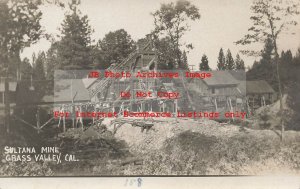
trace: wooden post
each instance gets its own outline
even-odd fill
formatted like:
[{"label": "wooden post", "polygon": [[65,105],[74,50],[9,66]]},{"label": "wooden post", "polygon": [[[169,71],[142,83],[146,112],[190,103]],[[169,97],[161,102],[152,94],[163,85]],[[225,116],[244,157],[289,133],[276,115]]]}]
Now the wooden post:
[{"label": "wooden post", "polygon": [[247,112],[249,116],[251,113],[251,111],[249,103],[249,98],[246,97],[246,102]]},{"label": "wooden post", "polygon": [[[58,127],[59,129],[60,125],[62,119],[61,116],[59,116],[59,120],[57,128]],[[59,111],[60,113],[63,109],[61,106],[59,109]]]},{"label": "wooden post", "polygon": [[5,104],[5,90],[2,94],[2,103]]},{"label": "wooden post", "polygon": [[[76,117],[75,120],[75,128],[78,128],[78,123],[80,123],[80,117],[74,116]],[[80,109],[79,106],[76,106],[75,109],[76,112],[78,112],[79,115],[81,115]],[[76,113],[74,114],[76,115]]]},{"label": "wooden post", "polygon": [[[229,99],[230,111],[233,112],[232,101],[231,103],[231,98],[229,96]],[[234,115],[232,118],[233,122],[234,120]]]},{"label": "wooden post", "polygon": [[9,84],[7,76],[5,79],[5,96],[4,94],[5,98],[4,97],[5,101],[5,122],[6,132],[9,133],[10,131],[10,109],[9,94]]},{"label": "wooden post", "polygon": [[[66,130],[66,120],[65,116],[63,116],[63,131],[65,134]],[[65,107],[63,110],[64,115],[65,115]]]},{"label": "wooden post", "polygon": [[75,116],[74,115],[75,111],[74,107],[75,109],[74,105],[74,101],[73,90],[73,79],[71,79],[71,93],[72,105],[71,109],[72,119],[72,127],[75,128],[75,119],[74,121]]},{"label": "wooden post", "polygon": [[[96,112],[96,105],[94,103],[93,108],[94,106],[94,112]],[[93,119],[92,123],[94,124],[95,122],[95,118],[93,116],[92,121]]]},{"label": "wooden post", "polygon": [[235,110],[241,110],[237,108],[239,107],[238,106],[237,101],[238,97],[235,97]]},{"label": "wooden post", "polygon": [[226,104],[229,111],[232,110],[230,108],[229,101],[229,97],[226,97]]},{"label": "wooden post", "polygon": [[37,128],[38,133],[40,133],[40,111],[38,106],[36,114]]},{"label": "wooden post", "polygon": [[72,112],[71,110],[72,118],[72,127],[75,128],[75,108],[74,110],[75,107],[72,103]]},{"label": "wooden post", "polygon": [[215,98],[214,97],[215,107],[216,111],[218,111],[217,99]]},{"label": "wooden post", "polygon": [[[80,121],[82,129],[83,131],[83,119],[84,118],[80,117]],[[80,105],[80,112],[82,112],[82,105]]]},{"label": "wooden post", "polygon": [[131,93],[130,99],[130,103],[129,110],[132,111],[133,109],[133,102],[132,101],[134,100],[134,96],[137,95],[133,93],[135,93],[133,80],[134,79],[130,78],[130,95]]},{"label": "wooden post", "polygon": [[59,129],[61,121],[61,117],[60,116],[59,121],[57,126]]}]

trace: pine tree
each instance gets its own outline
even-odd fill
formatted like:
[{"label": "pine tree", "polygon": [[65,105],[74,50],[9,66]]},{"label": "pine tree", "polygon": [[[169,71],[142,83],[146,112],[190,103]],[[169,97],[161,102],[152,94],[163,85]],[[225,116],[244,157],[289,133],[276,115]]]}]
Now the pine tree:
[{"label": "pine tree", "polygon": [[167,37],[170,41],[171,45],[167,48],[174,53],[172,60],[167,64],[174,64],[169,67],[177,67],[182,69],[186,69],[186,65],[181,62],[182,58],[182,53],[181,47],[184,45],[188,48],[192,48],[191,44],[186,45],[181,42],[184,35],[190,28],[190,22],[200,19],[199,9],[188,0],[179,0],[175,2],[165,3],[161,4],[161,7],[153,13],[155,29],[152,33],[156,36],[155,38],[159,39]]},{"label": "pine tree", "polygon": [[20,76],[22,81],[27,80],[27,81],[31,79],[32,75],[33,69],[28,58],[24,58],[20,65]]},{"label": "pine tree", "polygon": [[227,51],[225,65],[225,69],[228,70],[234,70],[234,61],[230,50],[228,49]]},{"label": "pine tree", "polygon": [[61,33],[62,31],[61,41],[58,42],[58,47],[57,54],[59,61],[59,69],[87,69],[91,68],[92,64],[91,53],[92,49],[91,44],[91,37],[92,31],[87,15],[82,16],[80,10],[78,10],[78,5],[81,3],[77,0],[73,0],[69,5],[71,12],[65,15],[65,18],[62,24]]},{"label": "pine tree", "polygon": [[299,10],[299,2],[293,1],[286,1],[261,0],[257,1],[253,1],[251,8],[252,14],[250,18],[253,23],[244,38],[235,43],[245,45],[253,43],[261,42],[268,38],[270,38],[274,47],[275,56],[274,60],[276,68],[276,73],[279,98],[280,109],[278,114],[280,119],[281,131],[281,141],[283,141],[283,134],[285,130],[284,122],[286,121],[284,116],[283,97],[283,87],[280,75],[279,57],[278,48],[278,41],[279,37],[283,32],[288,33],[288,31],[294,31],[288,27],[294,26],[298,24],[298,19],[296,16],[300,14]]},{"label": "pine tree", "polygon": [[244,62],[240,57],[238,53],[236,56],[235,65],[235,69],[238,70],[245,70],[245,67]]},{"label": "pine tree", "polygon": [[261,54],[262,54],[262,56],[261,63],[264,64],[271,64],[272,62],[272,56],[274,55],[273,50],[274,52],[274,46],[272,42],[271,38],[267,38],[265,41],[264,49],[263,50]]},{"label": "pine tree", "polygon": [[217,69],[220,70],[225,70],[225,61],[226,61],[222,47],[219,52],[218,60],[217,65]]},{"label": "pine tree", "polygon": [[153,40],[155,48],[157,53],[158,63],[158,68],[161,69],[174,69],[175,67],[175,61],[176,53],[173,48],[168,48],[173,45],[169,37],[166,37],[161,39],[155,38]]},{"label": "pine tree", "polygon": [[40,52],[35,60],[34,59],[33,66],[34,64],[33,70],[34,74],[33,72],[34,78],[36,80],[45,80],[46,76],[45,78],[45,61],[46,57],[44,52]]},{"label": "pine tree", "polygon": [[182,69],[185,70],[189,70],[189,66],[187,56],[185,50],[182,54],[181,58],[182,60],[181,59],[182,65]]},{"label": "pine tree", "polygon": [[209,71],[210,69],[208,59],[208,57],[204,54],[201,59],[201,63],[199,65],[199,70],[204,71]]},{"label": "pine tree", "polygon": [[133,52],[136,48],[135,42],[134,42],[129,34],[124,29],[120,29],[115,31],[107,33],[103,39],[98,41],[98,48],[94,50],[95,56],[96,56],[96,60],[94,63],[96,68],[101,69],[105,69],[109,66],[114,63],[118,64],[122,62],[124,59],[128,57],[131,52]]},{"label": "pine tree", "polygon": [[294,62],[295,65],[300,65],[300,46],[297,51],[293,62]]},{"label": "pine tree", "polygon": [[245,69],[245,64],[243,59],[242,58],[239,66],[239,70],[245,70],[246,68]]},{"label": "pine tree", "polygon": [[276,76],[274,72],[274,63],[273,58],[274,54],[273,52],[274,48],[271,40],[270,39],[266,39],[265,42],[264,48],[261,53],[262,58],[261,59],[259,62],[255,62],[250,70],[248,70],[247,75],[247,79],[252,80],[256,79],[254,80],[260,79],[265,80],[274,87],[275,90],[277,85],[278,84],[276,80]]},{"label": "pine tree", "polygon": [[59,69],[61,67],[61,63],[58,56],[59,46],[59,41],[57,42],[53,42],[50,47],[46,53],[45,67],[45,71],[46,79],[49,80],[53,80],[54,78],[54,73],[55,69]]},{"label": "pine tree", "polygon": [[281,56],[280,58],[282,63],[289,64],[291,64],[293,60],[293,56],[291,50],[287,50],[286,52],[282,51]]}]

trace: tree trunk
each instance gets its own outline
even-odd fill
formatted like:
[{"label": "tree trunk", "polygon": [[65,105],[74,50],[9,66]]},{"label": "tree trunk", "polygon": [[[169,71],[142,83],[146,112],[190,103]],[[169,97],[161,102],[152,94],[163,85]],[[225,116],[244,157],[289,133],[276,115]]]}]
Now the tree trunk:
[{"label": "tree trunk", "polygon": [[5,124],[6,132],[9,133],[10,131],[10,109],[9,94],[9,89],[8,74],[6,74],[5,81],[5,90],[4,94],[6,95],[4,95],[5,99],[4,97],[5,103],[4,101],[5,105]]},{"label": "tree trunk", "polygon": [[281,132],[281,141],[285,140],[284,139],[284,133],[285,127],[284,129],[283,114],[283,97],[281,87],[281,81],[279,73],[279,65],[278,58],[276,62],[277,74],[278,83],[279,87],[278,85],[279,90],[280,110],[279,114],[280,116]]},{"label": "tree trunk", "polygon": [[282,143],[284,139],[284,131],[285,129],[283,119],[283,98],[281,86],[281,82],[279,68],[279,55],[277,51],[277,44],[275,39],[274,42],[275,54],[276,68],[278,84],[279,98],[280,104],[280,108],[279,112],[281,128],[281,139]]}]

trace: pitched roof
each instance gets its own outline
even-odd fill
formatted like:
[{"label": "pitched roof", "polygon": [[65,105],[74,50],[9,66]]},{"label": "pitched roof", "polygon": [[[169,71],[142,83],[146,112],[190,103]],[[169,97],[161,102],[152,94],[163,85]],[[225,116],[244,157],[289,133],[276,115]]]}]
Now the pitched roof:
[{"label": "pitched roof", "polygon": [[207,85],[211,87],[212,86],[218,87],[223,86],[232,85],[236,85],[240,83],[227,71],[210,71],[209,73],[213,74],[212,75],[211,77],[203,79],[203,80]]},{"label": "pitched roof", "polygon": [[81,79],[63,79],[59,80],[55,80],[54,85],[54,101],[55,103],[64,102],[72,102],[73,97],[74,98],[74,102],[88,101],[90,100],[90,96]]},{"label": "pitched roof", "polygon": [[246,79],[246,72],[243,70],[232,70],[228,71],[235,79],[241,81],[245,81]]},{"label": "pitched roof", "polygon": [[53,81],[48,80],[42,81],[33,81],[32,84],[35,87],[32,89],[30,89],[31,83],[27,81],[18,82],[17,86],[16,95],[16,100],[17,105],[34,104],[41,104],[64,103],[68,103],[72,102],[72,93],[74,98],[74,102],[83,102],[90,101],[89,94],[83,83],[81,79],[62,79],[58,80]]},{"label": "pitched roof", "polygon": [[257,80],[255,81],[247,81],[246,84],[246,93],[249,94],[260,94],[271,93],[275,93],[275,92],[271,86],[264,80]]},{"label": "pitched roof", "polygon": [[246,82],[248,81],[243,80],[239,80],[239,85],[238,83],[237,89],[240,94],[245,96],[246,94]]},{"label": "pitched roof", "polygon": [[82,81],[86,89],[87,88],[88,89],[97,79],[98,78],[83,78]]}]

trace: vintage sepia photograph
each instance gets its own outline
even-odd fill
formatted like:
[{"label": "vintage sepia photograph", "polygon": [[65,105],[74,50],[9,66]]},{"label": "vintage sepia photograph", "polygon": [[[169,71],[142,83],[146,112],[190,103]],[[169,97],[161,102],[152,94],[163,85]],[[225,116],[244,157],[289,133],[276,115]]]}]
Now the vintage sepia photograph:
[{"label": "vintage sepia photograph", "polygon": [[269,175],[300,176],[300,0],[111,0],[0,0],[0,177],[128,177],[124,186],[141,187],[144,182],[143,177],[191,176],[195,177],[216,176],[262,176]]}]

